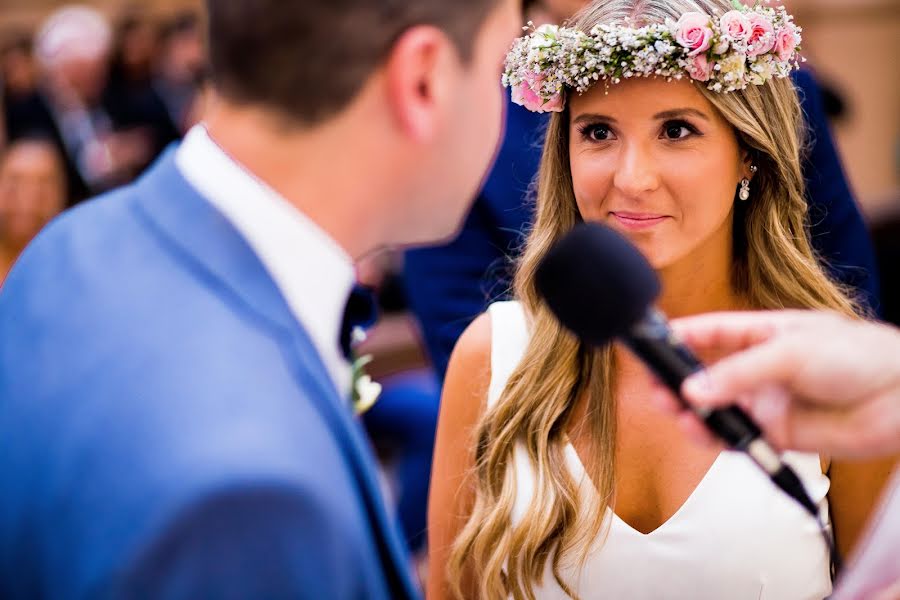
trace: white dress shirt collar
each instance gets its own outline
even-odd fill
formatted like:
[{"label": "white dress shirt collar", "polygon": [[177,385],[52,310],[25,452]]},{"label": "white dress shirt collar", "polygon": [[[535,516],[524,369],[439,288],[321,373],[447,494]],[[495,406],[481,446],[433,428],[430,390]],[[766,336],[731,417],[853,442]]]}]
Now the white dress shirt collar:
[{"label": "white dress shirt collar", "polygon": [[283,295],[294,315],[309,334],[338,389],[344,396],[350,392],[350,368],[339,347],[339,334],[345,305],[355,279],[354,267],[350,256],[323,230],[304,214],[267,185],[255,177],[220,148],[202,126],[195,126],[188,133],[176,152],[175,161],[186,180],[194,187],[230,221],[255,252]]}]

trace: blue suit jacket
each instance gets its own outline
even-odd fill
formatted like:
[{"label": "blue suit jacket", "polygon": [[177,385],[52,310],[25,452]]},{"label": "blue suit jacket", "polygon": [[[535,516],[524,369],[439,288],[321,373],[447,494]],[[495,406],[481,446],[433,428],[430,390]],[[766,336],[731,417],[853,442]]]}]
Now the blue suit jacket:
[{"label": "blue suit jacket", "polygon": [[170,151],[137,183],[75,209],[51,224],[23,254],[0,294],[0,598],[246,598],[391,599],[416,597],[401,540],[381,500],[372,457],[360,428],[337,393],[306,332],[298,324],[256,256],[227,221],[180,176]]},{"label": "blue suit jacket", "polygon": [[[466,326],[494,300],[505,295],[511,282],[511,259],[524,242],[524,234],[531,222],[533,206],[526,200],[528,189],[538,169],[546,117],[510,103],[507,112],[506,132],[495,164],[458,237],[448,245],[413,250],[406,253],[404,276],[410,306],[419,319],[430,355],[441,378],[445,372],[451,351]],[[830,134],[818,86],[807,71],[794,73],[794,82],[798,90],[810,133],[809,153],[804,162],[812,243],[837,279],[856,288],[865,304],[877,309],[878,286],[874,253],[866,228],[849,188]]]}]

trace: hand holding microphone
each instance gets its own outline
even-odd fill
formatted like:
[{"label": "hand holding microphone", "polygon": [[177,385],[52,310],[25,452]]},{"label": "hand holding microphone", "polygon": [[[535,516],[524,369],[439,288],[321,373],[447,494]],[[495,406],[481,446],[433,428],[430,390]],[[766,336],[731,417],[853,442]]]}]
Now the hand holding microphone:
[{"label": "hand holding microphone", "polygon": [[[832,455],[850,458],[869,458],[900,453],[900,332],[890,326],[851,319],[836,314],[808,311],[768,311],[751,313],[718,313],[680,319],[672,322],[675,330],[693,350],[723,352],[730,355],[707,369],[702,379],[694,377],[687,380],[682,391],[695,407],[713,407],[725,405],[739,397],[769,439],[782,448],[811,451],[824,451]],[[678,411],[669,394],[664,392],[663,403]]]}]

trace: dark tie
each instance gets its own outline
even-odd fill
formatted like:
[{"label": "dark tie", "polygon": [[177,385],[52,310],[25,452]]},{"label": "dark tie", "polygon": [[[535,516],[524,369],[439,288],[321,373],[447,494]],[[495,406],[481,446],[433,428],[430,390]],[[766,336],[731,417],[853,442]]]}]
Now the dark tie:
[{"label": "dark tie", "polygon": [[377,305],[374,294],[371,290],[360,285],[356,285],[350,293],[344,312],[341,326],[339,344],[346,359],[352,362],[352,335],[354,328],[369,328],[376,322],[378,315]]}]

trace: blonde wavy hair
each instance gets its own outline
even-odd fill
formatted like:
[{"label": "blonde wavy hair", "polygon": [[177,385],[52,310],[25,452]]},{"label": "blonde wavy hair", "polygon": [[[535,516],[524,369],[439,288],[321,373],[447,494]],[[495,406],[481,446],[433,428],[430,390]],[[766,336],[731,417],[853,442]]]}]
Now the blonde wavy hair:
[{"label": "blonde wavy hair", "polygon": [[[522,360],[511,376],[498,401],[488,409],[478,424],[474,467],[475,505],[454,544],[448,567],[456,594],[462,598],[460,582],[468,577],[482,599],[534,599],[533,586],[541,583],[549,561],[555,580],[572,599],[578,597],[562,576],[562,564],[582,565],[604,531],[604,516],[614,494],[616,449],[615,366],[611,349],[591,350],[562,328],[536,294],[534,278],[536,267],[551,246],[581,220],[574,195],[569,160],[568,110],[551,116],[538,175],[536,220],[517,268],[513,289],[529,317],[531,338]],[[752,202],[735,204],[732,285],[755,309],[799,308],[828,309],[850,315],[858,313],[848,291],[829,279],[811,248],[806,229],[807,207],[801,165],[803,122],[797,95],[789,79],[778,79],[729,94],[714,94],[701,85],[696,87],[733,127],[741,146],[757,165]],[[720,15],[732,8],[727,0],[595,0],[575,18],[575,26],[586,33],[596,24],[629,18],[642,25],[675,19],[688,10]],[[591,475],[599,500],[580,503],[577,485],[567,469],[564,457],[567,427],[577,399],[586,394],[591,407],[587,424],[596,458]],[[514,449],[522,445],[536,474],[534,496],[521,521],[514,525],[511,516],[516,496]]]}]

